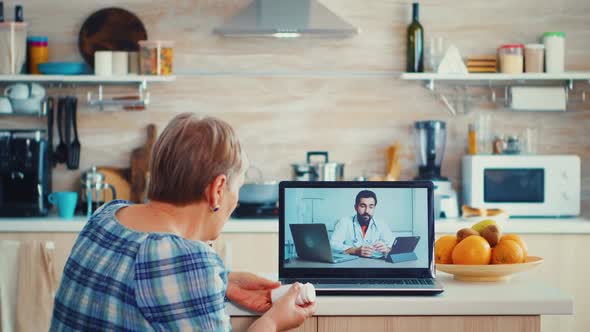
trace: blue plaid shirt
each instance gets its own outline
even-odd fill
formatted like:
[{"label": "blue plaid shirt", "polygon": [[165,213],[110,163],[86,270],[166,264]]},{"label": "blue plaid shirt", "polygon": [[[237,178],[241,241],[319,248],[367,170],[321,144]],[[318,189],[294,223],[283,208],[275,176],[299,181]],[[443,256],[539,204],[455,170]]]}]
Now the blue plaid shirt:
[{"label": "blue plaid shirt", "polygon": [[150,330],[163,331],[224,331],[231,330],[230,320],[225,311],[225,296],[228,273],[218,255],[206,243],[187,240],[173,234],[157,233],[144,233],[131,230],[120,224],[115,217],[116,210],[131,204],[120,200],[106,204],[92,216],[79,235],[64,269],[60,287],[56,296],[50,331],[93,330],[142,331]]}]

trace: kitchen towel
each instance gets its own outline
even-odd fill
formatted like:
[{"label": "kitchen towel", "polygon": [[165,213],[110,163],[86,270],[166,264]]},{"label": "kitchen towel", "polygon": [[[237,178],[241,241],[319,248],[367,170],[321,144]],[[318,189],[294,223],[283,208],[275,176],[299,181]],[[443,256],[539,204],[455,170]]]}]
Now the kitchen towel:
[{"label": "kitchen towel", "polygon": [[11,332],[15,331],[16,307],[18,276],[20,242],[11,240],[2,240],[0,243],[0,324],[0,331],[5,332]]},{"label": "kitchen towel", "polygon": [[16,331],[49,331],[53,307],[54,297],[56,289],[56,278],[54,266],[54,252],[52,248],[53,242],[46,243],[38,241],[27,241],[21,243],[19,258],[20,263],[19,266],[18,292],[16,310]]},{"label": "kitchen towel", "polygon": [[510,105],[513,110],[528,111],[566,111],[566,91],[564,87],[511,87],[510,91],[511,99]]}]

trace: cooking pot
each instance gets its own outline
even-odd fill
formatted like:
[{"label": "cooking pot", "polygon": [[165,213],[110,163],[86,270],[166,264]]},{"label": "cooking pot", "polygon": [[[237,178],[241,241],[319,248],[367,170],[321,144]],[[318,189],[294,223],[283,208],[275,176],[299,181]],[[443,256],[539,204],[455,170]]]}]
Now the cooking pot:
[{"label": "cooking pot", "polygon": [[[258,204],[277,203],[279,196],[279,187],[277,181],[262,181],[262,173],[257,167],[250,167],[245,175],[246,179],[239,192],[239,197],[238,201],[241,203],[252,204]],[[253,169],[258,175],[256,179],[252,179],[249,175]]]},{"label": "cooking pot", "polygon": [[[292,164],[292,172],[293,170],[292,179],[295,181],[343,181],[344,177],[344,164],[342,163],[329,162],[328,152],[324,151],[311,151],[307,153],[307,162],[303,164]],[[324,158],[322,162],[312,162],[312,156],[320,156]]]}]

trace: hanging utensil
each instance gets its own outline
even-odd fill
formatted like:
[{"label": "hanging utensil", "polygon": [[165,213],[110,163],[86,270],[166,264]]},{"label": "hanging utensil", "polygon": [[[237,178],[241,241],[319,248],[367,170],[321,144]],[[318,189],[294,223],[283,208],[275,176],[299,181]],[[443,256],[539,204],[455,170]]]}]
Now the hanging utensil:
[{"label": "hanging utensil", "polygon": [[71,156],[71,125],[72,121],[71,104],[71,98],[66,96],[64,103],[65,118],[64,127],[65,127],[64,134],[64,138],[66,149],[66,165],[69,170],[75,169],[71,163],[70,154]]},{"label": "hanging utensil", "polygon": [[78,138],[77,123],[77,97],[70,97],[70,110],[72,121],[72,125],[74,133],[74,139],[69,148],[68,157],[68,169],[78,169],[79,167],[80,155],[81,145]]},{"label": "hanging utensil", "polygon": [[64,110],[65,98],[60,96],[58,100],[57,113],[57,127],[59,139],[59,143],[55,151],[55,159],[56,163],[65,163],[67,159],[67,147],[64,141],[63,128],[64,125],[63,120],[65,114]]},{"label": "hanging utensil", "polygon": [[51,167],[55,167],[56,164],[54,159],[53,140],[54,113],[54,100],[51,96],[46,99],[46,105],[47,127],[47,136],[48,156]]}]

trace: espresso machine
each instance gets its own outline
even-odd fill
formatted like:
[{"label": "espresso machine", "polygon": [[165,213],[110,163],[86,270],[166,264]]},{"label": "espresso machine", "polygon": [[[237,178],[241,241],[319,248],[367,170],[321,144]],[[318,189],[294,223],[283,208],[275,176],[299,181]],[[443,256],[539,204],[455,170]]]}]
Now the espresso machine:
[{"label": "espresso machine", "polygon": [[459,218],[457,194],[452,187],[452,183],[445,177],[441,175],[441,166],[445,150],[446,142],[446,122],[435,120],[421,121],[415,123],[415,138],[416,138],[418,173],[416,180],[421,180],[432,181],[434,185],[434,198],[435,218]]},{"label": "espresso machine", "polygon": [[48,196],[51,191],[51,166],[47,142],[45,138],[45,131],[34,129],[29,130],[0,130],[0,216],[23,217],[43,216],[47,214],[49,209]]}]

